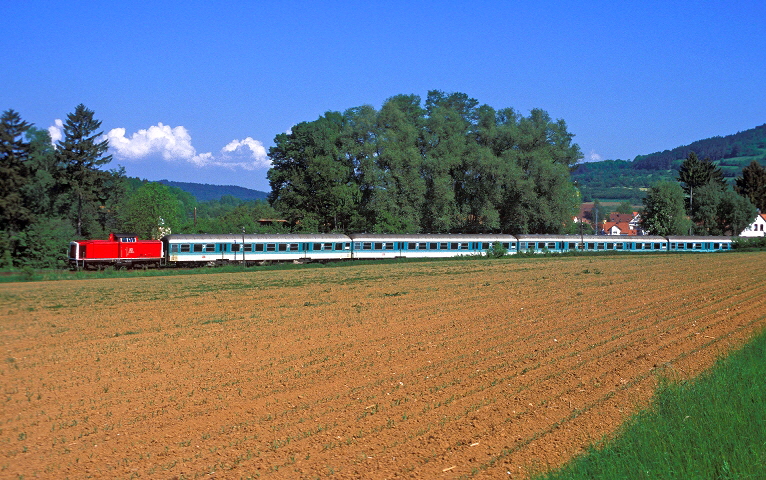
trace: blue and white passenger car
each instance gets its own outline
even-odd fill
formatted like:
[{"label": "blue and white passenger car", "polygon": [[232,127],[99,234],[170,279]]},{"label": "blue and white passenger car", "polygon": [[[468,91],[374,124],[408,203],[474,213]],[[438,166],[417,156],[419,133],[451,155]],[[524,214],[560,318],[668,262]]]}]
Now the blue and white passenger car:
[{"label": "blue and white passenger car", "polygon": [[562,253],[572,251],[583,251],[594,252],[603,251],[652,252],[663,252],[668,251],[668,242],[666,238],[659,236],[620,236],[586,235],[581,236],[571,235],[538,235],[518,234],[518,251],[533,253],[551,252]]},{"label": "blue and white passenger car", "polygon": [[415,258],[441,258],[472,255],[483,255],[490,249],[495,242],[499,242],[506,249],[508,254],[516,253],[516,239],[513,235],[487,234],[412,234],[408,235],[378,234],[351,234],[353,255],[354,259]]},{"label": "blue and white passenger car", "polygon": [[248,264],[291,261],[322,261],[351,259],[351,245],[349,237],[345,235],[325,234],[302,235],[290,234],[257,234],[243,235],[229,234],[225,235],[205,234],[173,234],[163,237],[167,263],[179,265],[211,265],[231,263],[244,263]]},{"label": "blue and white passenger car", "polygon": [[732,241],[731,237],[723,236],[668,236],[667,239],[669,246],[669,250],[673,252],[711,252],[726,251],[732,249]]}]

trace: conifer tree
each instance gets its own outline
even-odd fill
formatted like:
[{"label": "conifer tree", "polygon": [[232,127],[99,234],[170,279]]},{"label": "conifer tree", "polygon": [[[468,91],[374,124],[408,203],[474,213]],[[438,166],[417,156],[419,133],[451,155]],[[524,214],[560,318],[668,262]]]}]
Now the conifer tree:
[{"label": "conifer tree", "polygon": [[29,154],[29,143],[24,140],[24,134],[32,125],[22,120],[19,114],[13,110],[6,110],[0,118],[0,227],[3,236],[2,253],[4,262],[7,266],[11,265],[16,235],[32,222],[33,216],[26,203],[23,193],[24,188],[29,178],[29,172],[25,162]]},{"label": "conifer tree", "polygon": [[98,131],[101,125],[101,121],[94,119],[94,112],[81,104],[76,107],[75,111],[67,116],[67,120],[64,126],[64,134],[63,139],[57,143],[57,158],[64,172],[65,187],[70,197],[70,203],[77,235],[82,236],[84,232],[83,221],[86,208],[98,203],[103,194],[103,182],[108,174],[97,168],[111,162],[111,155],[104,155],[108,149],[108,139],[101,140],[103,132]]}]

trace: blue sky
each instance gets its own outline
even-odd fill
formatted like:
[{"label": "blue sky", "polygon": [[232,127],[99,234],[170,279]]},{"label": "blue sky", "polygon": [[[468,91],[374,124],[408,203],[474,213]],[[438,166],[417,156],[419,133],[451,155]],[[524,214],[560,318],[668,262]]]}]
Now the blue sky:
[{"label": "blue sky", "polygon": [[112,167],[125,166],[128,176],[241,186],[268,191],[266,153],[276,136],[298,122],[314,120],[325,112],[369,104],[378,109],[393,94],[418,94],[424,100],[429,89],[464,93],[495,108],[512,107],[526,116],[533,107],[545,110],[554,118],[564,119],[587,159],[628,159],[713,136],[730,134],[766,123],[766,1],[529,2],[501,1],[271,2],[42,2],[2,2],[3,34],[0,39],[4,67],[0,71],[0,110],[15,109],[26,120],[57,134],[56,124],[81,103],[93,110],[112,146]]}]

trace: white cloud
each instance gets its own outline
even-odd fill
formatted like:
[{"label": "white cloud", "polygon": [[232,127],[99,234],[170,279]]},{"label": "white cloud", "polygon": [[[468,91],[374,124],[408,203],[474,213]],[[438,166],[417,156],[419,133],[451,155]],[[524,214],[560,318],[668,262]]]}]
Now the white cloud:
[{"label": "white cloud", "polygon": [[191,137],[186,129],[182,126],[172,128],[159,122],[158,125],[143,129],[126,138],[126,128],[116,128],[109,131],[106,135],[110,146],[120,158],[137,159],[159,153],[165,160],[192,160],[196,155],[196,151],[191,142]]},{"label": "white cloud", "polygon": [[253,170],[257,168],[266,168],[270,167],[271,163],[263,143],[248,137],[243,140],[233,140],[221,150],[221,159],[226,163],[240,166],[248,170]]},{"label": "white cloud", "polygon": [[268,168],[271,164],[265,148],[261,142],[250,137],[241,140],[235,139],[223,147],[218,154],[208,153],[198,153],[192,144],[191,136],[184,126],[172,127],[160,123],[134,133],[128,137],[125,128],[114,128],[106,134],[110,147],[116,157],[127,159],[139,159],[160,154],[163,159],[170,161],[177,160],[186,161],[198,167],[222,167],[234,170],[238,169],[253,170],[261,168]]},{"label": "white cloud", "polygon": [[48,128],[48,131],[51,138],[51,143],[54,145],[63,138],[63,121],[60,119],[56,119],[53,125]]},{"label": "white cloud", "polygon": [[589,160],[595,162],[600,161],[602,160],[602,156],[594,151],[596,150],[591,150],[589,156]]}]

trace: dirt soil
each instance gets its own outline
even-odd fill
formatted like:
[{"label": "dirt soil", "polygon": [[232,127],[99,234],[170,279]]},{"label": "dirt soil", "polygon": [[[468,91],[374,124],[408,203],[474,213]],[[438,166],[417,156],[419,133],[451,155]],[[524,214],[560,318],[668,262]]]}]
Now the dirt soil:
[{"label": "dirt soil", "polygon": [[618,427],[636,408],[647,405],[660,375],[687,379],[766,326],[766,254],[690,254],[457,261],[312,268],[284,271],[249,269],[243,273],[0,284],[0,388],[0,478],[241,478],[267,476],[278,478],[524,478],[532,471],[557,466]]}]

